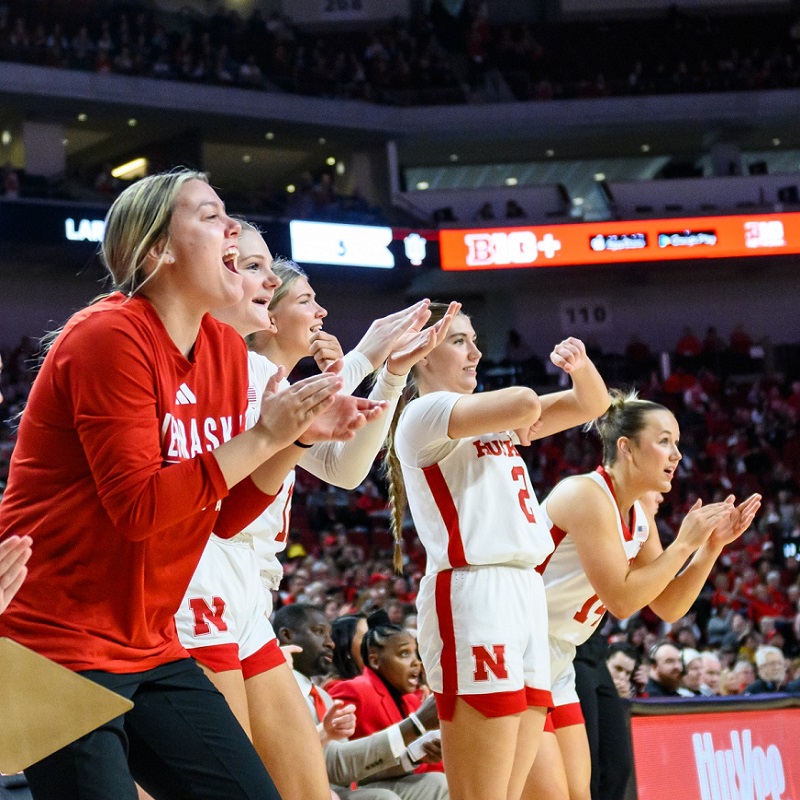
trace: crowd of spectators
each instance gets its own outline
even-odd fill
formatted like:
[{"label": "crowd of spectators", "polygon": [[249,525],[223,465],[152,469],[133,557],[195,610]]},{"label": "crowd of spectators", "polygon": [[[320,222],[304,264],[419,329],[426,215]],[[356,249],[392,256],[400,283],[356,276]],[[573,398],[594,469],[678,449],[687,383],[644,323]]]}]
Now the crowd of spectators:
[{"label": "crowd of spectators", "polygon": [[[0,0],[0,60],[71,69],[400,105],[459,103],[490,98],[527,100],[781,88],[800,86],[800,19],[785,11],[712,15],[672,10],[663,16],[607,21],[538,22],[492,25],[485,2],[465,0],[458,15],[451,15],[439,0],[431,1],[428,13],[408,19],[396,18],[378,27],[327,31],[304,29],[276,12],[266,14],[257,8],[248,16],[221,7],[209,16],[190,10],[167,12],[142,2],[83,0],[79,3]],[[318,174],[297,176],[295,193],[269,188],[241,197],[241,211],[275,216],[371,224],[384,223],[383,214],[359,196],[336,192],[334,170],[322,170]],[[56,184],[6,164],[0,189],[0,196],[98,200],[117,194],[124,184],[110,178],[110,164],[91,174],[69,172]],[[520,207],[508,207],[507,218],[525,215]],[[505,90],[488,91],[492,82],[505,84]]]},{"label": "crowd of spectators", "polygon": [[[643,397],[663,403],[674,411],[680,424],[682,457],[674,485],[657,516],[659,534],[665,544],[673,539],[682,518],[697,498],[719,500],[731,493],[741,498],[760,491],[765,501],[753,527],[722,555],[688,617],[669,627],[645,609],[632,620],[607,619],[605,630],[612,640],[628,642],[644,660],[655,642],[666,636],[680,651],[710,651],[720,660],[726,694],[744,690],[744,682],[756,680],[755,658],[760,646],[776,646],[786,659],[786,680],[797,676],[800,664],[800,374],[712,372],[710,362],[685,360],[676,351],[671,354],[689,380],[677,391],[654,370],[631,379]],[[405,568],[402,577],[391,573],[392,546],[384,480],[377,460],[369,477],[353,492],[333,488],[299,470],[295,492],[292,533],[278,605],[298,601],[320,605],[331,619],[345,613],[385,608],[392,620],[414,627],[414,599],[425,567],[424,555],[409,518],[405,530]],[[527,449],[525,456],[539,498],[565,476],[593,470],[600,460],[599,443],[576,428]],[[38,342],[28,337],[4,352],[3,393],[6,399],[0,439],[0,487],[4,481],[14,440],[14,418],[22,409],[34,375]],[[522,373],[502,371],[504,362],[482,364],[480,382],[487,387],[519,377]],[[730,341],[720,343],[722,353],[729,354],[744,332],[737,327]],[[601,372],[608,357],[610,368],[625,357],[594,354]],[[510,354],[531,358],[517,334]],[[679,340],[683,345],[691,331],[684,331]]]},{"label": "crowd of spectators", "polygon": [[325,34],[305,32],[275,12],[265,17],[258,8],[245,20],[236,10],[220,10],[208,17],[190,13],[167,14],[136,3],[118,3],[110,10],[107,3],[85,2],[78,8],[63,3],[37,4],[9,1],[0,5],[0,59],[72,69],[322,96],[350,98],[376,102],[413,104],[462,102],[465,98],[451,61],[427,20],[395,20],[379,30]]},{"label": "crowd of spectators", "polygon": [[488,82],[503,80],[513,97],[524,100],[786,88],[800,86],[800,19],[785,10],[713,14],[675,9],[642,18],[583,21],[541,21],[492,25],[485,1],[465,0],[458,15],[451,15],[440,0],[432,0],[428,13],[409,20],[396,18],[379,27],[330,31],[306,30],[277,13],[266,15],[257,7],[246,19],[235,10],[220,9],[207,17],[189,10],[170,14],[136,2],[103,3],[93,0],[78,3],[5,0],[0,5],[0,59],[66,68],[404,105],[461,103],[486,98]]}]

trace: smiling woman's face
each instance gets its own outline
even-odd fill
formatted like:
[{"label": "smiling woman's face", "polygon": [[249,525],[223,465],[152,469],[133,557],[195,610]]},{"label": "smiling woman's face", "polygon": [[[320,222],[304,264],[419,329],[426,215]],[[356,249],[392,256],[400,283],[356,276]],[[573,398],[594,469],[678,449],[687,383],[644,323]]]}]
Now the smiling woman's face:
[{"label": "smiling woman's face", "polygon": [[277,329],[275,336],[276,341],[284,352],[301,352],[300,358],[309,355],[310,339],[312,333],[322,328],[324,319],[328,311],[317,302],[315,293],[305,277],[299,276],[291,285],[284,296],[272,308],[271,315]]},{"label": "smiling woman's face", "polygon": [[262,236],[255,230],[245,228],[239,236],[239,253],[236,263],[236,270],[242,278],[244,295],[240,302],[214,311],[215,317],[231,325],[243,336],[262,330],[274,330],[268,308],[276,288],[281,285],[281,280],[272,270],[273,257]]},{"label": "smiling woman's face", "polygon": [[476,344],[477,337],[469,317],[460,313],[455,316],[444,341],[431,351],[429,355],[420,362],[414,373],[418,376],[421,393],[424,385],[426,391],[440,390],[468,394],[474,391],[477,385],[477,367],[482,355]]}]

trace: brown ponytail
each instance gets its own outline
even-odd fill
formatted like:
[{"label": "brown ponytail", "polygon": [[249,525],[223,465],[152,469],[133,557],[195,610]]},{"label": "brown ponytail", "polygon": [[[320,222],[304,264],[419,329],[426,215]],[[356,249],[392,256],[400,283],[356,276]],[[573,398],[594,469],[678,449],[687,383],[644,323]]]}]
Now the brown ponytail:
[{"label": "brown ponytail", "polygon": [[387,434],[386,447],[383,463],[383,468],[388,484],[390,515],[390,525],[394,540],[394,553],[393,564],[395,572],[399,574],[403,573],[402,548],[402,529],[405,512],[407,508],[407,494],[400,463],[395,450],[394,441],[398,422],[403,410],[409,401],[416,396],[416,389],[412,388],[413,395],[409,396],[408,390],[404,391],[398,402]]}]

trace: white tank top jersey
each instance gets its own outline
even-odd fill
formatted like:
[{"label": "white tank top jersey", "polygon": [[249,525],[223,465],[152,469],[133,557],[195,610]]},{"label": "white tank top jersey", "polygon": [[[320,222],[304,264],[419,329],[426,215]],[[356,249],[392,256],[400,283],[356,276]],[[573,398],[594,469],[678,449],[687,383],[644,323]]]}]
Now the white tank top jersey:
[{"label": "white tank top jersey", "polygon": [[[275,500],[262,513],[241,532],[235,536],[234,540],[247,542],[258,556],[261,576],[266,588],[277,590],[283,576],[283,567],[277,556],[287,548],[292,500],[295,483],[295,470],[291,470],[287,475]],[[263,393],[269,380],[278,369],[268,358],[251,351],[248,355],[249,366],[248,408],[246,414],[246,427],[251,428],[259,418]],[[344,356],[344,366],[341,373],[343,380],[343,393],[350,394],[372,369],[369,362],[361,353],[351,352]],[[314,474],[325,477],[324,464],[315,462],[313,449],[304,452],[301,466],[310,461],[309,467]],[[285,378],[280,385],[281,390],[291,385]]]},{"label": "white tank top jersey", "polygon": [[427,553],[427,574],[470,565],[507,565],[533,567],[542,563],[554,547],[547,529],[541,522],[541,514],[524,461],[519,455],[510,431],[453,440],[447,434],[451,412],[456,402],[465,395],[449,392],[435,392],[413,400],[403,411],[395,435],[395,448],[401,465],[411,513],[420,539]]},{"label": "white tank top jersey", "polygon": [[[581,564],[574,541],[552,522],[547,512],[547,497],[541,507],[544,523],[549,529],[555,548],[551,556],[539,569],[543,576],[547,599],[549,636],[577,645],[587,640],[606,611],[585,573]],[[600,466],[597,471],[581,476],[592,480],[602,488],[614,508],[617,524],[617,530],[629,563],[636,557],[649,534],[649,523],[638,500],[634,503],[630,528],[621,517],[609,476]]]}]

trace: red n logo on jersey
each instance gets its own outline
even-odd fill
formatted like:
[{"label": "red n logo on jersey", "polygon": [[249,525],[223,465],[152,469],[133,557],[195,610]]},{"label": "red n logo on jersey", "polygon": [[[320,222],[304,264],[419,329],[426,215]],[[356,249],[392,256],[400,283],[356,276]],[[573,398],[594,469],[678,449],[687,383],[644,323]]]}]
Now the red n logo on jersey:
[{"label": "red n logo on jersey", "polygon": [[223,617],[226,606],[225,602],[218,596],[212,597],[213,609],[209,607],[204,598],[198,597],[188,599],[189,605],[193,612],[195,621],[194,626],[194,636],[200,636],[210,633],[209,621],[220,631],[227,631],[228,627]]},{"label": "red n logo on jersey", "polygon": [[491,646],[492,653],[484,645],[473,645],[472,648],[473,657],[475,662],[474,681],[489,681],[489,676],[488,671],[492,672],[497,679],[508,679],[508,673],[505,664],[505,645],[496,644]]}]

